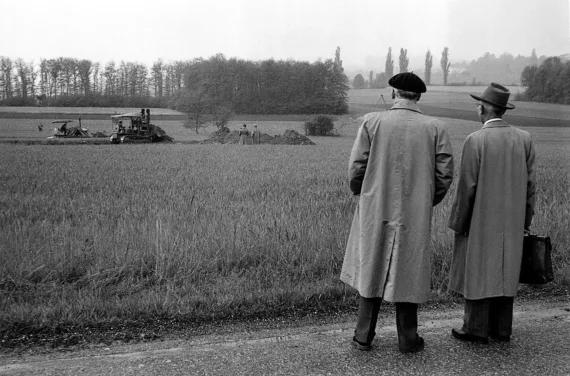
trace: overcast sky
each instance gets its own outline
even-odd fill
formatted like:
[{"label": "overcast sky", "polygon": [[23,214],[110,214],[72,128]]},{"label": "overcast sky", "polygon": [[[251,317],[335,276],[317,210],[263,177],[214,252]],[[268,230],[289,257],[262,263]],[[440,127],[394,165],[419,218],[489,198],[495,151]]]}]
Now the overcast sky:
[{"label": "overcast sky", "polygon": [[[375,69],[374,65],[383,64],[388,47],[392,47],[396,60],[401,47],[406,48],[411,59],[410,66],[423,65],[423,56],[429,48],[438,59],[444,46],[449,46],[451,58],[474,59],[487,50],[496,54],[504,52],[528,55],[534,46],[539,54],[566,53],[570,51],[541,51],[523,35],[513,35],[512,29],[525,24],[527,29],[544,30],[553,23],[551,17],[528,24],[533,12],[522,4],[565,4],[565,23],[570,15],[566,0],[483,0],[476,2],[454,0],[203,0],[158,0],[150,1],[118,0],[98,0],[91,2],[72,0],[0,0],[0,56],[39,62],[39,58],[73,57],[102,63],[126,61],[139,62],[149,65],[161,57],[164,61],[189,60],[199,57],[207,58],[217,53],[250,60],[289,59],[312,61],[333,58],[336,47],[340,47],[345,68]],[[495,3],[504,4],[499,12],[491,12]],[[475,38],[479,31],[487,31],[484,38]],[[565,38],[569,37],[570,29],[566,23]],[[492,29],[486,28],[488,22],[494,24]]]}]

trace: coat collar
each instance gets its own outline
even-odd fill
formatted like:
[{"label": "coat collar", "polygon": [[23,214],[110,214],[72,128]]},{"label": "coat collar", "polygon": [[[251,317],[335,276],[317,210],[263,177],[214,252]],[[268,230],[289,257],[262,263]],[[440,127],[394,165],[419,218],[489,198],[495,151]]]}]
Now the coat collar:
[{"label": "coat collar", "polygon": [[511,126],[502,119],[498,118],[495,119],[491,119],[484,124],[482,128],[486,129],[487,128],[506,127]]},{"label": "coat collar", "polygon": [[410,100],[398,98],[394,103],[390,110],[401,109],[410,110],[415,112],[422,113],[416,102]]}]

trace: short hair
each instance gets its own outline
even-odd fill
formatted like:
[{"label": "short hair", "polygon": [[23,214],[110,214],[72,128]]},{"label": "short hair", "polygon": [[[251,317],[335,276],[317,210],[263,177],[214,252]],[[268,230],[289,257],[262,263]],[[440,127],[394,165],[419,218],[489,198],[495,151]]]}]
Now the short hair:
[{"label": "short hair", "polygon": [[421,93],[416,93],[414,92],[397,89],[396,92],[398,97],[405,98],[405,99],[418,101],[420,98],[421,97]]},{"label": "short hair", "polygon": [[501,107],[482,101],[480,101],[480,104],[488,110],[486,111],[488,111],[498,117],[502,117],[506,111],[506,108]]}]

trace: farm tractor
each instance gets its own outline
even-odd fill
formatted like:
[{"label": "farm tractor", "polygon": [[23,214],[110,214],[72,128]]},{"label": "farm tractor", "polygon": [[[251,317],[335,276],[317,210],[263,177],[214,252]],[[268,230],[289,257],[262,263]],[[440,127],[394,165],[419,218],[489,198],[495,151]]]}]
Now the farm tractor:
[{"label": "farm tractor", "polygon": [[71,120],[56,120],[51,123],[56,125],[52,132],[52,136],[47,138],[89,138],[88,129],[81,126],[81,118],[79,118],[79,125],[72,127],[68,127],[68,123],[74,122]]},{"label": "farm tractor", "polygon": [[167,140],[167,137],[164,131],[150,122],[150,109],[141,109],[140,113],[133,112],[133,113],[120,114],[111,116],[113,128],[113,132],[110,137],[110,141],[115,144],[124,143],[138,143],[159,142]]}]

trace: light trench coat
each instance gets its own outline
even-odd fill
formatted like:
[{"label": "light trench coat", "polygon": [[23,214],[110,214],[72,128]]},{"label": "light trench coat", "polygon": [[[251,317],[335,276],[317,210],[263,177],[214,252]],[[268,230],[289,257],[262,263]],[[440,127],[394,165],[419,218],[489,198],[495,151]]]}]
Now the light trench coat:
[{"label": "light trench coat", "polygon": [[453,176],[453,164],[452,149],[445,125],[442,121],[423,115],[414,101],[398,100],[388,112],[367,114],[359,130],[351,154],[349,164],[349,177],[351,189],[355,194],[361,193],[352,223],[341,274],[341,280],[359,291],[360,295],[367,298],[380,297],[387,301],[418,303],[427,302],[430,292],[431,257],[430,234],[432,208],[443,199],[451,184]]},{"label": "light trench coat", "polygon": [[521,265],[524,229],[529,227],[533,216],[535,201],[535,150],[529,133],[511,126],[502,120],[488,123],[481,129],[469,135],[464,142],[459,179],[455,198],[449,220],[449,227],[456,232],[453,257],[450,272],[450,289],[472,300],[503,296],[511,297],[516,295]]}]

